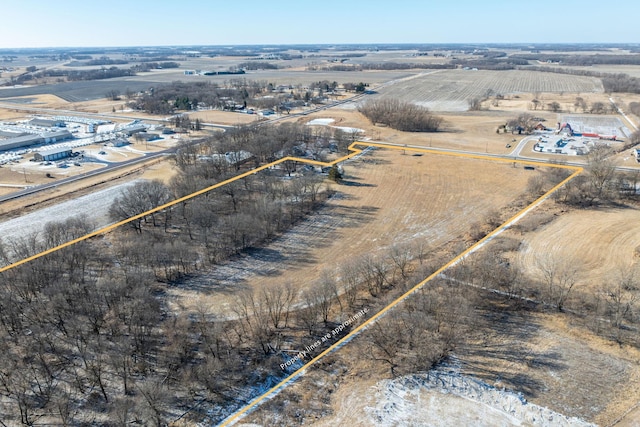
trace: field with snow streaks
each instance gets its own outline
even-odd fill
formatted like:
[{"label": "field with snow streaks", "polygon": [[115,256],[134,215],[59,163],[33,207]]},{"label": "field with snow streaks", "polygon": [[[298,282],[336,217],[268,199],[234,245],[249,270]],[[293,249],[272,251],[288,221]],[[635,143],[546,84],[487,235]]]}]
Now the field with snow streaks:
[{"label": "field with snow streaks", "polygon": [[425,106],[435,111],[464,111],[468,109],[470,100],[480,99],[488,95],[516,95],[520,93],[600,93],[604,91],[599,78],[517,70],[499,71],[477,70],[443,70],[441,71],[422,75],[413,79],[401,80],[380,89],[378,96],[383,97],[396,98]]}]

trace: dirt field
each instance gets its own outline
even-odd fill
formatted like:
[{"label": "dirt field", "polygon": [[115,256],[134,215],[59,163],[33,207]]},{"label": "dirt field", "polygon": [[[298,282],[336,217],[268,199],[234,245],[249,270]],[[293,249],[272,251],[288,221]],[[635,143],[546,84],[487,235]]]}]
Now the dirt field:
[{"label": "dirt field", "polygon": [[[507,133],[496,134],[497,127],[504,124],[508,119],[513,118],[513,113],[500,111],[463,112],[457,113],[438,113],[445,121],[442,132],[432,133],[416,133],[399,131],[386,127],[374,126],[363,116],[355,110],[348,110],[332,109],[327,111],[311,114],[298,120],[305,123],[316,118],[330,118],[335,119],[331,126],[355,127],[365,130],[365,137],[375,141],[381,141],[427,147],[465,150],[479,153],[508,154],[522,136],[514,135]],[[506,148],[507,144],[512,144],[512,148]]]},{"label": "dirt field", "polygon": [[614,278],[619,271],[628,267],[637,261],[636,249],[640,246],[640,211],[629,208],[624,209],[590,210],[583,211],[577,210],[566,213],[537,230],[524,236],[524,242],[518,258],[519,265],[530,274],[536,276],[535,259],[540,254],[549,254],[559,257],[569,255],[583,273],[577,287],[590,289]]},{"label": "dirt field", "polygon": [[476,99],[482,99],[489,94],[495,95],[499,94],[506,95],[524,93],[578,93],[603,92],[602,84],[598,78],[516,70],[506,71],[439,70],[425,73],[416,78],[398,82],[379,89],[380,96],[398,98],[423,105],[435,111],[465,111],[469,106],[469,101]]},{"label": "dirt field", "polygon": [[191,120],[199,119],[206,123],[212,123],[230,125],[250,124],[259,121],[263,117],[256,114],[247,114],[223,111],[215,110],[210,110],[208,111],[199,111],[194,113],[190,113],[189,116]]},{"label": "dirt field", "polygon": [[524,190],[531,171],[515,168],[509,163],[463,159],[444,155],[403,155],[401,151],[384,151],[376,150],[374,154],[345,165],[346,184],[333,186],[339,192],[324,208],[263,249],[250,251],[204,275],[190,280],[170,290],[174,306],[192,309],[198,304],[214,307],[218,315],[230,316],[230,305],[234,290],[250,287],[257,289],[282,283],[292,283],[301,291],[319,278],[324,269],[335,275],[336,266],[347,260],[342,254],[348,254],[350,259],[366,254],[376,255],[393,245],[424,239],[434,246],[463,238],[473,223],[483,220],[488,213],[516,199]]}]

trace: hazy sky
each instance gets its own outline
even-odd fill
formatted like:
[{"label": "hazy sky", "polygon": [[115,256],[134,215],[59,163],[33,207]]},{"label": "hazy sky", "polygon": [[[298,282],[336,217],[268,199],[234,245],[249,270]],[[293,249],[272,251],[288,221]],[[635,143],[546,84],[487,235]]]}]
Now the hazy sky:
[{"label": "hazy sky", "polygon": [[1,8],[0,48],[78,46],[214,45],[245,44],[432,43],[488,43],[567,42],[640,43],[640,0],[579,1],[521,0],[455,0],[451,1],[377,0],[270,0],[182,0],[8,0]]}]

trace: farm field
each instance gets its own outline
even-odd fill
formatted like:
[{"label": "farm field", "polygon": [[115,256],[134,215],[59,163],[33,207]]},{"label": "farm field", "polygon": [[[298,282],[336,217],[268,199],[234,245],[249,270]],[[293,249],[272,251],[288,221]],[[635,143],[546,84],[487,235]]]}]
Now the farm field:
[{"label": "farm field", "polygon": [[556,258],[568,257],[581,273],[576,289],[589,290],[594,291],[596,287],[614,279],[619,274],[637,261],[636,249],[640,246],[640,211],[632,208],[622,209],[590,210],[573,210],[562,215],[535,231],[524,235],[522,247],[518,255],[517,262],[524,271],[535,277],[540,274],[536,269],[536,260],[541,253]]},{"label": "farm field", "polygon": [[[436,248],[450,242],[464,243],[471,226],[486,219],[489,214],[519,198],[524,191],[529,178],[543,170],[525,171],[522,167],[514,168],[511,163],[466,159],[445,155],[421,155],[403,154],[401,150],[375,150],[374,153],[345,164],[346,184],[332,186],[337,194],[329,200],[326,206],[265,247],[251,250],[208,272],[189,279],[168,290],[173,307],[192,310],[201,305],[212,307],[218,316],[230,316],[234,291],[248,288],[259,289],[286,283],[294,284],[300,293],[319,279],[325,270],[333,275],[337,266],[360,256],[382,254],[392,246],[422,242]],[[341,254],[349,254],[347,259]]]},{"label": "farm field", "polygon": [[470,100],[484,98],[488,93],[505,95],[523,93],[570,93],[603,92],[601,81],[596,78],[529,71],[511,70],[506,71],[438,70],[440,71],[426,73],[415,78],[387,85],[379,90],[379,96],[397,98],[419,104],[436,111],[464,111],[468,109]]},{"label": "farm field", "polygon": [[110,90],[117,90],[123,93],[128,89],[132,91],[144,91],[158,84],[168,84],[175,81],[194,82],[208,81],[222,85],[227,81],[234,78],[257,80],[265,80],[275,84],[305,85],[322,80],[345,82],[357,82],[361,81],[372,84],[378,84],[389,80],[406,76],[415,73],[408,70],[396,71],[378,71],[344,72],[292,70],[276,70],[252,71],[242,75],[194,76],[185,76],[182,71],[142,73],[138,76],[113,78],[114,79],[91,81],[80,81],[0,89],[0,99],[47,94],[54,95],[68,102],[83,102],[103,98]]},{"label": "farm field", "polygon": [[419,133],[398,131],[388,127],[374,126],[364,116],[354,109],[345,109],[333,108],[333,109],[308,115],[303,118],[291,119],[306,123],[314,119],[322,119],[329,118],[333,119],[332,126],[352,127],[364,130],[364,137],[375,141],[379,141],[428,147],[464,150],[477,153],[508,154],[513,148],[507,148],[507,143],[513,146],[522,136],[514,135],[507,133],[496,134],[496,129],[512,117],[514,113],[510,111],[483,111],[438,113],[437,115],[445,119],[442,131],[434,133]]}]

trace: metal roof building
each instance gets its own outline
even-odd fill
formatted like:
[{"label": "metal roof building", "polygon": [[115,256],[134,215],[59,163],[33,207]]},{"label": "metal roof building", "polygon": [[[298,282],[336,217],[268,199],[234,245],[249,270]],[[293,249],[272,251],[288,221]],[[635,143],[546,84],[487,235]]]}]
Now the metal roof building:
[{"label": "metal roof building", "polygon": [[72,138],[73,136],[69,131],[65,130],[59,130],[61,131],[47,132],[40,134],[28,134],[2,140],[0,140],[0,151],[8,150],[25,147],[32,145],[44,143],[52,143],[61,141]]},{"label": "metal roof building", "polygon": [[63,147],[59,148],[47,150],[43,150],[34,154],[35,161],[53,161],[62,159],[68,157],[70,157],[72,153],[72,149]]}]

